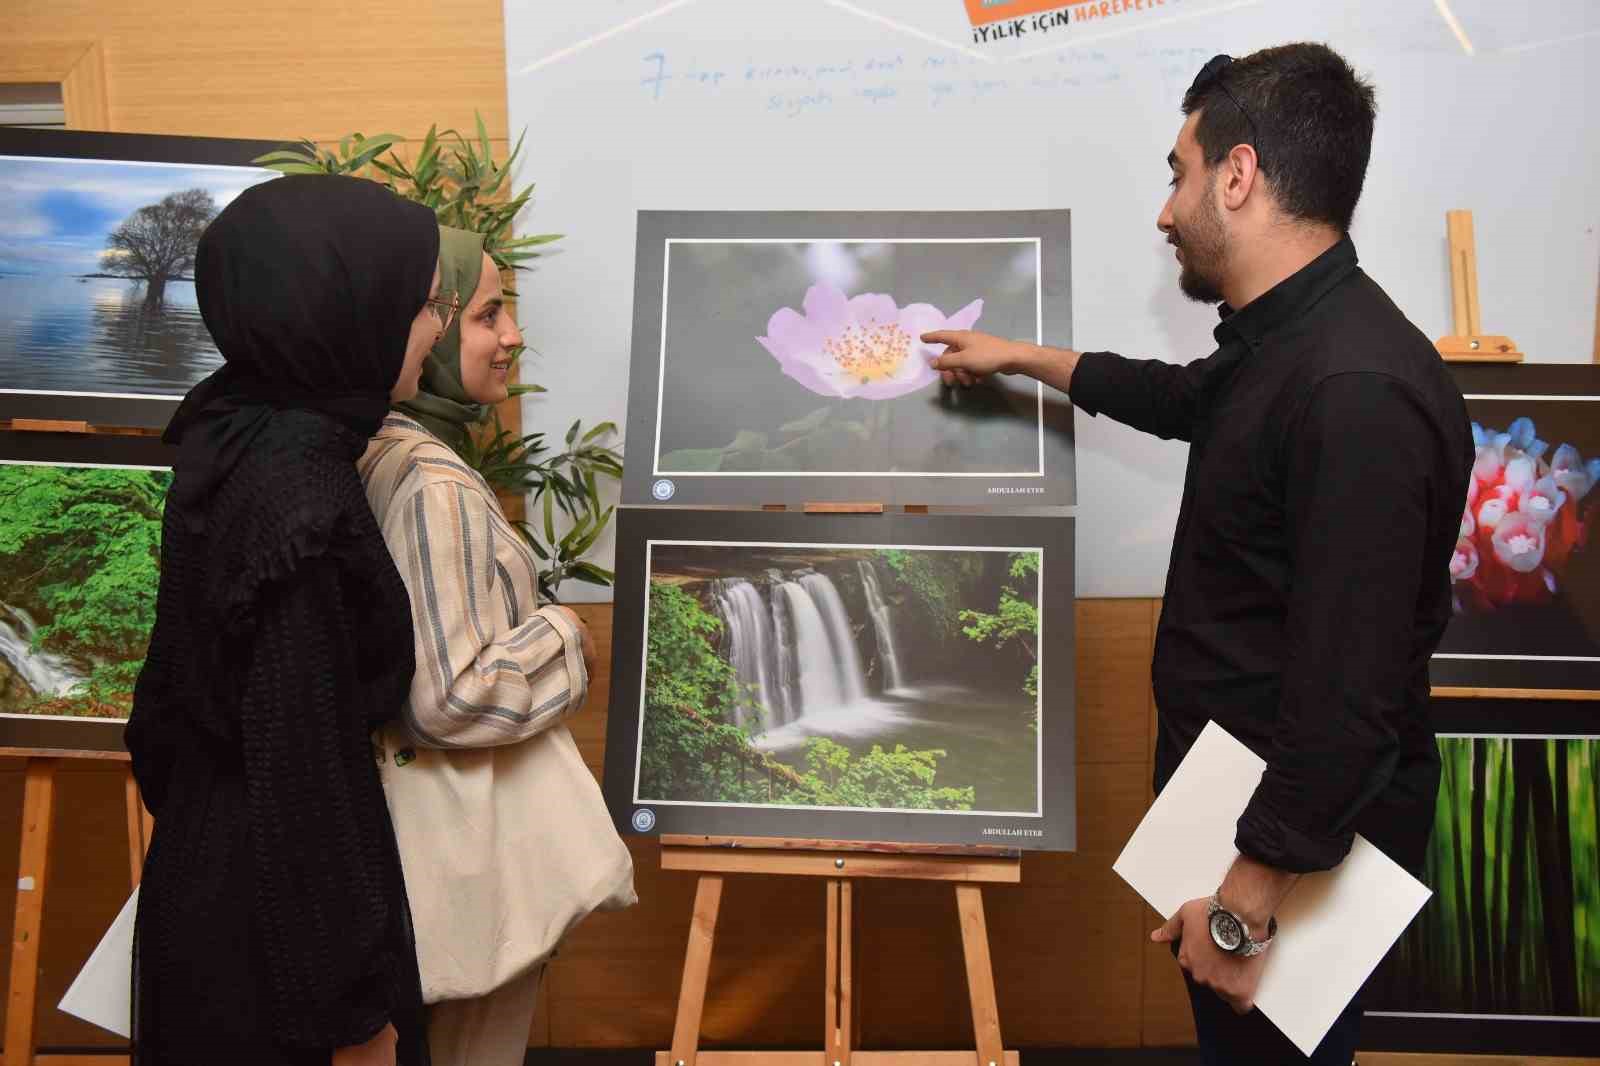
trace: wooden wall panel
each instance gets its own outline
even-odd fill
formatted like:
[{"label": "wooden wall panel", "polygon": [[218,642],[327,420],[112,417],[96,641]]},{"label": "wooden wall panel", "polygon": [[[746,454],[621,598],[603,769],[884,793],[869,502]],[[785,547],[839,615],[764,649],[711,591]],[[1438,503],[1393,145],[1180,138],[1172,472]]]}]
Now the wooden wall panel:
[{"label": "wooden wall panel", "polygon": [[420,137],[432,122],[469,130],[478,110],[493,136],[506,136],[507,114],[502,5],[496,0],[467,0],[452,4],[420,0],[282,0],[267,5],[228,0],[205,4],[140,4],[106,0],[53,0],[49,3],[6,5],[0,13],[0,52],[8,55],[61,42],[98,41],[104,52],[110,130],[224,136],[335,138],[355,129]]}]

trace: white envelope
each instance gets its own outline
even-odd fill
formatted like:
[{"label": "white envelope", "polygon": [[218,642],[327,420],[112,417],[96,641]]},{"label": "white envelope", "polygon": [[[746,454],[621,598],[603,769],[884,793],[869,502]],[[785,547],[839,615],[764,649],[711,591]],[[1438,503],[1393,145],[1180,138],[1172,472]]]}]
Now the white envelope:
[{"label": "white envelope", "polygon": [[[1340,867],[1301,878],[1278,913],[1278,932],[1265,960],[1255,1006],[1308,1057],[1430,896],[1431,891],[1360,835]],[[1214,722],[1207,725],[1112,867],[1163,917],[1170,919],[1187,900],[1209,897],[1221,883],[1238,852],[1234,846],[1237,823],[1265,771],[1265,762]]]},{"label": "white envelope", "polygon": [[138,893],[137,886],[58,1005],[60,1010],[127,1038],[131,1037],[131,974],[133,939]]}]

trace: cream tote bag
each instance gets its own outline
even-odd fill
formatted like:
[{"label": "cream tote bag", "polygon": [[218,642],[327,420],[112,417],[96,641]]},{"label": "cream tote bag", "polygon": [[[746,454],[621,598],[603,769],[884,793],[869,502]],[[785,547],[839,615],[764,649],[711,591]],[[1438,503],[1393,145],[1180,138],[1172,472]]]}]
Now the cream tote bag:
[{"label": "cream tote bag", "polygon": [[415,932],[425,1003],[472,998],[491,992],[548,960],[573,928],[593,911],[617,910],[636,903],[631,855],[614,827],[598,785],[563,723],[532,738],[503,747],[443,750],[412,747],[397,724],[380,731],[379,767],[397,838]]}]

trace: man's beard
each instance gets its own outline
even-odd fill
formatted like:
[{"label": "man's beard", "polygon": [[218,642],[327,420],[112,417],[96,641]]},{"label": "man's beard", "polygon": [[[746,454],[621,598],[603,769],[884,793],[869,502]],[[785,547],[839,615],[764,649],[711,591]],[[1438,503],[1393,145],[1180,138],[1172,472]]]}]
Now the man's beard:
[{"label": "man's beard", "polygon": [[1215,305],[1223,301],[1221,272],[1226,253],[1226,235],[1213,201],[1207,195],[1197,217],[1181,230],[1175,225],[1167,241],[1184,251],[1179,281],[1180,289],[1192,301]]}]

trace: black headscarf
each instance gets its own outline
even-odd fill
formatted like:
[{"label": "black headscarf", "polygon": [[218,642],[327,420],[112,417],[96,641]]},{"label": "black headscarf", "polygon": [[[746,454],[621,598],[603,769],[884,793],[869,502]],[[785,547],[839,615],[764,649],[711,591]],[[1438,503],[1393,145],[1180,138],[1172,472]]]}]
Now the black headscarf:
[{"label": "black headscarf", "polygon": [[376,432],[390,404],[389,393],[401,370],[411,325],[427,296],[438,260],[439,232],[433,212],[367,180],[331,175],[288,175],[250,187],[225,208],[204,232],[196,254],[195,281],[200,313],[226,365],[189,391],[163,436],[179,449],[169,503],[194,525],[204,524],[205,504],[251,443],[283,411],[300,408],[328,415],[364,440]]}]

